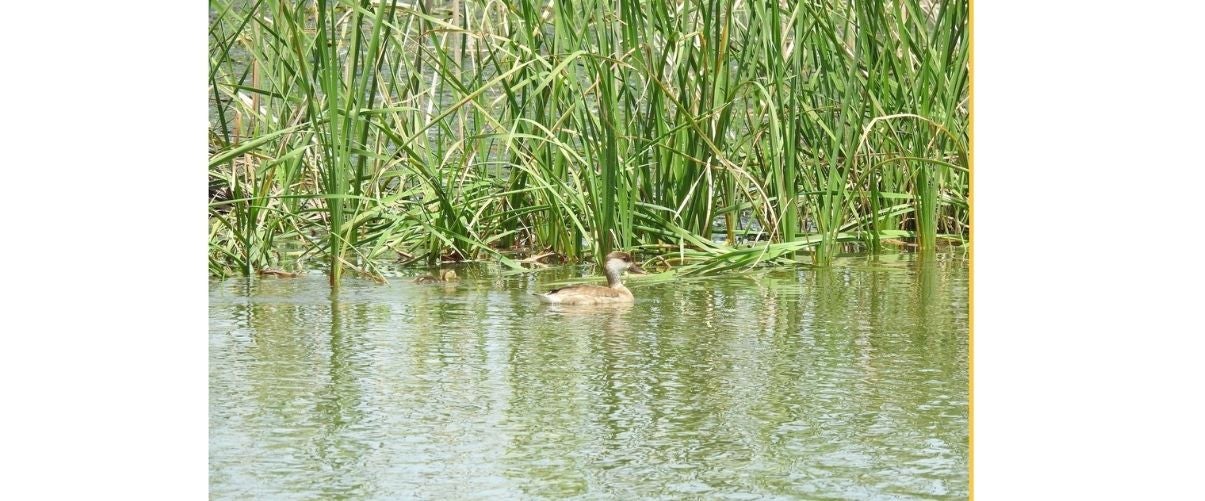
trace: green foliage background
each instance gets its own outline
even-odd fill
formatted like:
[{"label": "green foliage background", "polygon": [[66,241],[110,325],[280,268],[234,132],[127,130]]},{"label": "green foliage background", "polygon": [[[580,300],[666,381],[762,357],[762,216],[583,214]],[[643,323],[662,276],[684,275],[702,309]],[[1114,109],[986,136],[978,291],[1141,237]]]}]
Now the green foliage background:
[{"label": "green foliage background", "polygon": [[212,274],[247,273],[270,266],[296,267],[298,257],[326,262],[334,285],[347,267],[371,275],[381,260],[490,259],[517,268],[516,251],[553,251],[571,259],[598,258],[613,248],[633,249],[700,274],[807,256],[821,266],[846,247],[878,251],[885,238],[931,248],[943,241],[963,242],[968,233],[968,6],[966,2],[751,2],[731,0],[534,2],[456,1],[215,1],[210,2],[211,190],[210,270]]}]

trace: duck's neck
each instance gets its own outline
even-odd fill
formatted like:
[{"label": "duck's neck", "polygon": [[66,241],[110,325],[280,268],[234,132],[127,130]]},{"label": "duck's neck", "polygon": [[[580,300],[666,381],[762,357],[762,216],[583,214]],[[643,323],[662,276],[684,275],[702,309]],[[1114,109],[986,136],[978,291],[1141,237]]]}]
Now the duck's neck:
[{"label": "duck's neck", "polygon": [[620,274],[623,272],[614,270],[607,268],[606,271],[606,275],[608,283],[608,287],[615,289],[620,289],[624,288],[623,283],[622,285]]}]

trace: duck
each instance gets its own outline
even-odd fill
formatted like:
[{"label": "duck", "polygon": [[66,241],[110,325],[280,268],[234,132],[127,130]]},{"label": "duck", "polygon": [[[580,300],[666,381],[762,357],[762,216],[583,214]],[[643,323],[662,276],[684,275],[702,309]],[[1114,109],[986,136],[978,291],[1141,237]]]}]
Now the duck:
[{"label": "duck", "polygon": [[280,269],[270,268],[266,268],[258,271],[259,276],[264,277],[268,277],[268,276],[280,278],[294,278],[299,277],[297,273],[288,272]]},{"label": "duck", "polygon": [[620,251],[613,251],[606,256],[604,267],[608,284],[604,286],[585,284],[572,285],[551,290],[547,292],[534,294],[543,302],[552,304],[581,305],[631,303],[635,300],[630,290],[625,287],[621,280],[622,273],[626,271],[635,274],[642,274],[646,273],[633,259],[629,253]]},{"label": "duck", "polygon": [[447,269],[440,272],[438,276],[423,276],[416,279],[414,283],[421,284],[443,283],[455,281],[458,277],[455,271],[451,269]]}]

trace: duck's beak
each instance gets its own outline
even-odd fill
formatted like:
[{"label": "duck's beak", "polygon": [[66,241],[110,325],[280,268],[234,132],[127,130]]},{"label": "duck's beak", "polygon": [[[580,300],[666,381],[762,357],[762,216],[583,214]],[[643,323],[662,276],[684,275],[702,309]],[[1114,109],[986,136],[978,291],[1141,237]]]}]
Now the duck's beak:
[{"label": "duck's beak", "polygon": [[627,269],[628,273],[639,274],[647,274],[636,262],[632,262]]}]

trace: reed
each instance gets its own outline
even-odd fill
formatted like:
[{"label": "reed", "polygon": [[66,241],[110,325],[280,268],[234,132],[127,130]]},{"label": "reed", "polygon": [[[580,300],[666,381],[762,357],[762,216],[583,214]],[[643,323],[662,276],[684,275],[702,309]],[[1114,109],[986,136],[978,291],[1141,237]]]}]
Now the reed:
[{"label": "reed", "polygon": [[539,2],[317,0],[310,2],[212,0],[210,33],[211,175],[230,190],[227,198],[211,203],[211,273],[248,273],[267,266],[295,265],[278,250],[284,246],[325,261],[335,288],[345,268],[373,277],[380,260],[490,259],[518,268],[513,252],[550,250],[571,258],[600,258],[613,248],[640,248],[651,259],[686,267],[683,273],[715,273],[767,263],[809,261],[822,266],[846,248],[879,251],[885,239],[911,240],[926,250],[968,235],[967,167],[968,7],[964,1],[820,2],[771,3],[728,0]]}]

